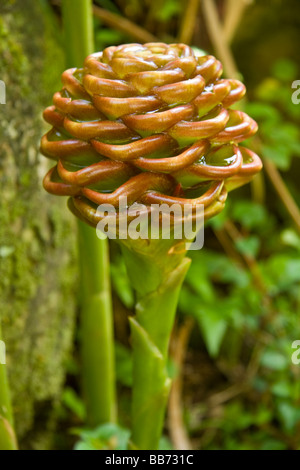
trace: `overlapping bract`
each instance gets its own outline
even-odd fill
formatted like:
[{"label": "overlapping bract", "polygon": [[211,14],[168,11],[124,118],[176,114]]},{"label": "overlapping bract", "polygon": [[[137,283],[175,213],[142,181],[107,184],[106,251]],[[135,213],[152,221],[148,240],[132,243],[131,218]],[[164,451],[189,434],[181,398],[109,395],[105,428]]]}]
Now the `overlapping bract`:
[{"label": "overlapping bract", "polygon": [[261,161],[257,155],[238,144],[254,134],[257,129],[256,123],[244,112],[228,109],[232,105],[244,96],[245,86],[237,80],[220,79],[222,72],[221,63],[212,56],[196,56],[191,48],[183,44],[148,43],[144,45],[134,44],[111,47],[87,57],[83,69],[68,69],[62,74],[63,89],[54,95],[53,105],[45,110],[44,119],[54,127],[42,138],[41,150],[45,156],[57,160],[57,165],[45,176],[44,183],[46,190],[54,194],[71,196],[71,209],[79,216],[93,225],[97,223],[96,208],[99,204],[108,203],[118,208],[120,196],[126,196],[129,204],[139,202],[149,206],[153,204],[204,204],[206,219],[217,213],[224,207],[228,191],[249,181],[261,168]]}]

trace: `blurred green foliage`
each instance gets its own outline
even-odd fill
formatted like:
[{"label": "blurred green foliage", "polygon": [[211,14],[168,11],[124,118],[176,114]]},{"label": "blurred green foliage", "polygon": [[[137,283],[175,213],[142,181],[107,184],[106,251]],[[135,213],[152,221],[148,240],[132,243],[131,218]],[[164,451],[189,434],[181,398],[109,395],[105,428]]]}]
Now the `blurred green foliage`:
[{"label": "blurred green foliage", "polygon": [[102,425],[93,430],[85,430],[80,432],[80,439],[75,446],[75,450],[126,450],[128,447],[128,443],[130,435],[130,431],[119,426],[111,423],[106,424]]},{"label": "blurred green foliage", "polygon": [[259,137],[262,141],[261,150],[262,154],[273,161],[280,170],[289,170],[293,157],[300,157],[300,130],[299,126],[300,118],[300,106],[294,104],[291,99],[293,91],[291,85],[299,76],[299,70],[297,64],[287,59],[276,60],[271,71],[271,76],[264,79],[256,88],[254,94],[254,100],[246,105],[246,111],[259,123]]},{"label": "blurred green foliage", "polygon": [[[178,30],[183,13],[185,9],[185,4],[180,0],[130,0],[125,2],[121,0],[96,0],[94,3],[98,6],[117,15],[121,18],[127,18],[135,24],[141,26],[147,31],[151,31],[152,34],[158,36],[160,40],[168,42],[173,41]],[[111,45],[132,42],[140,42],[134,39],[129,28],[127,33],[116,28],[109,28],[100,18],[95,18],[95,42],[97,50],[101,50],[106,47]]]},{"label": "blurred green foliage", "polygon": [[[79,434],[80,439],[76,444],[74,450],[127,450],[129,445],[130,431],[115,424],[108,423],[103,425],[102,425],[93,430],[82,430],[84,431],[77,430],[73,433]],[[168,439],[164,437],[160,441],[159,450],[170,450],[172,448]]]}]

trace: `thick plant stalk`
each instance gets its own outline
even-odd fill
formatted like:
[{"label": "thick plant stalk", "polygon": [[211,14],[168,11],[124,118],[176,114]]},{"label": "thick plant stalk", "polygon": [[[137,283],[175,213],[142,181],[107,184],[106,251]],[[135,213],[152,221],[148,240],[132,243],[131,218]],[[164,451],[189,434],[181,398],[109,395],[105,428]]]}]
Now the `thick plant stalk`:
[{"label": "thick plant stalk", "polygon": [[83,380],[86,398],[88,422],[92,426],[115,421],[116,417],[116,409],[114,361],[114,345],[109,263],[108,241],[97,239],[95,230],[87,225],[79,221],[78,227],[81,281],[81,333],[83,376]]},{"label": "thick plant stalk", "polygon": [[94,50],[93,27],[92,2],[91,0],[62,0],[62,8],[64,32],[66,57],[67,65],[71,67],[79,66],[88,54],[91,54]]},{"label": "thick plant stalk", "polygon": [[[13,425],[13,417],[10,397],[10,393],[7,375],[6,366],[5,364],[0,364],[0,450],[17,450],[17,443]],[[2,339],[1,323],[0,325],[0,342]]]},{"label": "thick plant stalk", "polygon": [[[87,415],[88,423],[93,426],[108,422],[114,422],[116,418],[116,396],[115,389],[113,325],[110,283],[108,244],[106,239],[102,240],[98,239],[95,230],[79,221],[78,226],[81,296],[80,300],[81,312],[81,332],[83,381],[87,407]],[[64,0],[62,4],[65,38],[67,65],[71,67],[81,64],[86,56],[93,52],[93,27],[92,4],[91,0]]]},{"label": "thick plant stalk", "polygon": [[163,425],[166,406],[171,384],[167,370],[168,348],[181,286],[191,261],[184,257],[185,251],[177,254],[172,250],[166,240],[151,240],[149,245],[145,249],[131,250],[127,243],[122,248],[129,276],[137,296],[136,315],[130,319],[133,351],[133,390],[132,413],[132,445],[134,449],[156,450],[158,447]]}]

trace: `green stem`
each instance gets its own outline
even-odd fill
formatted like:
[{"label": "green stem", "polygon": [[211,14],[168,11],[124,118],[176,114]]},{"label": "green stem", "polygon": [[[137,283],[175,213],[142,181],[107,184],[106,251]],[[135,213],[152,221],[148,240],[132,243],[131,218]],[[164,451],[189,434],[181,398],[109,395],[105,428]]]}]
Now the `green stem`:
[{"label": "green stem", "polygon": [[[10,393],[7,375],[6,365],[0,363],[0,450],[17,450],[17,443],[13,425],[13,417],[11,404]],[[0,325],[0,341],[2,341],[2,337],[1,324]],[[2,347],[4,343],[0,343],[0,347]]]},{"label": "green stem", "polygon": [[[88,421],[90,425],[95,426],[107,422],[113,422],[116,418],[116,400],[115,385],[113,320],[110,289],[108,242],[97,238],[95,230],[79,221],[78,225],[79,253],[81,273],[80,277],[81,291],[81,331],[83,378],[83,383],[86,397]],[[93,33],[92,0],[63,0],[62,7],[64,26],[66,55],[68,67],[82,66],[86,56],[94,52]]]},{"label": "green stem", "polygon": [[94,52],[93,25],[92,0],[62,0],[62,8],[63,20],[66,57],[68,67],[82,67],[85,58],[90,54]]},{"label": "green stem", "polygon": [[149,450],[154,450],[158,448],[163,426],[165,411],[171,383],[167,370],[168,351],[169,341],[174,321],[179,294],[183,280],[190,264],[190,260],[184,257],[185,252],[169,254],[170,246],[159,240],[151,240],[150,245],[144,251],[131,250],[128,246],[122,248],[129,276],[137,295],[136,316],[131,318],[130,322],[131,326],[133,353],[133,390],[132,413],[132,447],[136,449]]},{"label": "green stem", "polygon": [[114,342],[110,280],[109,263],[108,242],[97,238],[95,230],[79,220],[78,224],[81,281],[81,340],[82,348],[83,380],[86,398],[88,422],[93,426],[108,422],[114,422],[116,418],[115,376],[114,369]]}]

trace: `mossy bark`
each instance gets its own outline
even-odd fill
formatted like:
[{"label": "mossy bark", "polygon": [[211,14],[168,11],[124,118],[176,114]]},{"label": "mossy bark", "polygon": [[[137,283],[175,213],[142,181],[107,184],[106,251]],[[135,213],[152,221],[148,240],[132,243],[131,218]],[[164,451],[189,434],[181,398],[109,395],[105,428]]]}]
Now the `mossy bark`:
[{"label": "mossy bark", "polygon": [[51,435],[55,427],[55,410],[64,383],[65,371],[64,364],[72,345],[76,291],[75,226],[73,219],[69,214],[64,200],[47,194],[43,189],[41,181],[50,164],[38,153],[39,141],[45,130],[41,115],[44,107],[50,103],[52,93],[59,87],[58,78],[64,67],[63,55],[58,46],[53,20],[45,2],[41,0],[9,0],[0,3],[0,79],[6,83],[6,104],[0,104],[0,183],[1,187],[0,210],[0,313],[7,354],[7,365],[12,397],[16,429],[21,448],[47,449],[51,444]]}]

